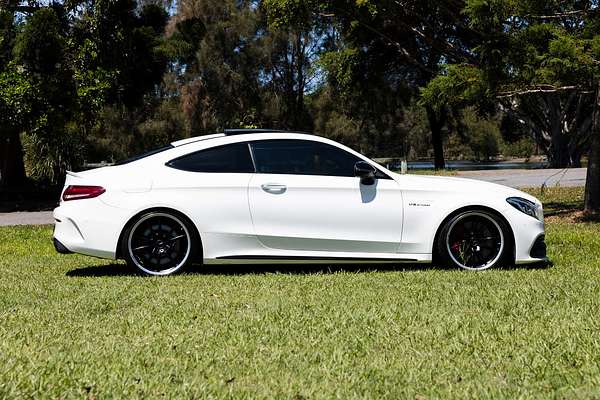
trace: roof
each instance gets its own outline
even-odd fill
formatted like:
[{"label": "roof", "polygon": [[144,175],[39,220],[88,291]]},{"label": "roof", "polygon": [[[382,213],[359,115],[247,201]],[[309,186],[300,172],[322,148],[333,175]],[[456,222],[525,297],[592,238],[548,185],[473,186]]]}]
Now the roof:
[{"label": "roof", "polygon": [[241,128],[239,129],[235,128],[237,129],[225,129],[223,133],[227,136],[234,135],[246,134],[263,133],[287,133],[291,131],[283,130],[268,129],[248,128]]},{"label": "roof", "polygon": [[218,133],[218,134],[205,135],[193,137],[188,138],[179,140],[171,143],[171,145],[175,146],[176,147],[187,144],[196,142],[225,136],[226,135],[222,133]]},{"label": "roof", "polygon": [[205,140],[229,136],[247,134],[270,133],[290,133],[309,134],[311,133],[296,131],[285,130],[265,129],[257,129],[238,128],[234,129],[225,129],[223,133],[207,135],[198,136],[180,140],[170,143],[175,147],[187,144]]}]

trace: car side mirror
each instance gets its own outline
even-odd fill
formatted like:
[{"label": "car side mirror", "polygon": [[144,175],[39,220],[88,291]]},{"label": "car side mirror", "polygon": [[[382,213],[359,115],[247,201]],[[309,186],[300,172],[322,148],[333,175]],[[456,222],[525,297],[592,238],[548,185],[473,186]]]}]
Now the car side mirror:
[{"label": "car side mirror", "polygon": [[365,161],[357,161],[354,166],[354,172],[355,176],[360,177],[361,184],[367,185],[371,185],[375,183],[375,175],[377,171],[375,167]]}]

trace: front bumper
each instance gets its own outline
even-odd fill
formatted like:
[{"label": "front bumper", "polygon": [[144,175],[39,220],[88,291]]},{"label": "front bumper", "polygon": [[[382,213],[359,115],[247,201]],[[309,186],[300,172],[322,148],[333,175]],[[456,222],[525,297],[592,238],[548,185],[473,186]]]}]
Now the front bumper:
[{"label": "front bumper", "polygon": [[544,223],[511,207],[503,211],[505,216],[509,222],[513,231],[515,248],[515,264],[532,264],[547,261],[546,252],[546,247],[544,241],[544,233],[545,235]]},{"label": "front bumper", "polygon": [[545,241],[545,235],[541,234],[543,235],[538,236],[534,242],[531,248],[530,252],[530,256],[531,258],[542,259],[546,259],[547,257],[547,247]]}]

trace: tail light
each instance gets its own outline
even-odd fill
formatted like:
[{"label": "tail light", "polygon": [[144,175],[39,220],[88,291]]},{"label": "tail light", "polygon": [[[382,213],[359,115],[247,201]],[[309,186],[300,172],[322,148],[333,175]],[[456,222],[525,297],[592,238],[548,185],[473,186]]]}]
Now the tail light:
[{"label": "tail light", "polygon": [[87,199],[96,197],[102,194],[106,191],[103,187],[97,186],[70,185],[69,185],[63,193],[62,198],[65,201],[81,199]]}]

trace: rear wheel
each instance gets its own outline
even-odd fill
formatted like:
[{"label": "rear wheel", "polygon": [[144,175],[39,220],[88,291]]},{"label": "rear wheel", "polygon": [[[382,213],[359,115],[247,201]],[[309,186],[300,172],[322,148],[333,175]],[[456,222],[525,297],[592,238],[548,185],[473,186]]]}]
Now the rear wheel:
[{"label": "rear wheel", "polygon": [[437,250],[441,260],[446,266],[454,266],[469,270],[484,270],[498,265],[504,262],[509,251],[509,232],[505,222],[489,212],[481,210],[469,210],[455,216],[446,222],[438,237],[437,244]]},{"label": "rear wheel", "polygon": [[152,275],[169,275],[179,271],[190,263],[194,258],[196,246],[193,228],[187,220],[170,212],[152,211],[141,215],[131,224],[122,237],[122,253],[128,265],[135,267],[145,274]]}]

